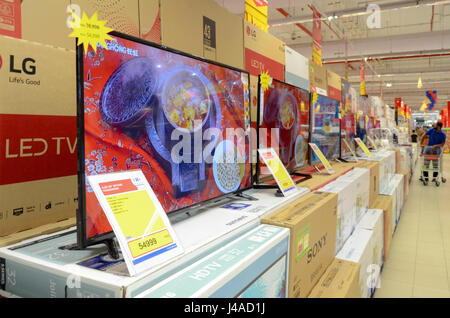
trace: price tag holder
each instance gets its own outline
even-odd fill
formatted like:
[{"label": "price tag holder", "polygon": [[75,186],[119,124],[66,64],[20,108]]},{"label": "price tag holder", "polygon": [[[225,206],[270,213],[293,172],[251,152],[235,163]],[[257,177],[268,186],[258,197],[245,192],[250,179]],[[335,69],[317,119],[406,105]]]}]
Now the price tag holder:
[{"label": "price tag holder", "polygon": [[258,149],[260,155],[264,162],[267,166],[271,172],[279,187],[282,194],[286,197],[290,196],[297,193],[297,189],[296,185],[292,179],[290,175],[281,161],[278,155],[272,147],[268,149]]},{"label": "price tag holder", "polygon": [[367,156],[371,156],[371,153],[367,147],[364,143],[360,138],[355,138],[355,140],[359,146],[364,152]]},{"label": "price tag holder", "polygon": [[313,143],[309,143],[310,146],[316,155],[324,166],[327,171],[327,173],[331,175],[335,173],[335,172],[331,165],[320,149],[317,145]]},{"label": "price tag holder", "polygon": [[378,148],[376,144],[373,139],[369,136],[367,134],[367,138],[374,148],[376,153],[377,151],[378,153]]},{"label": "price tag holder", "polygon": [[116,236],[129,272],[131,276],[135,275],[167,261],[183,253],[182,248],[164,210],[141,170],[135,170],[124,172],[88,176],[88,181],[94,192]]},{"label": "price tag holder", "polygon": [[343,139],[344,142],[346,146],[350,151],[356,162],[360,162],[359,161],[357,157],[356,154],[353,150],[348,143],[346,139]]}]

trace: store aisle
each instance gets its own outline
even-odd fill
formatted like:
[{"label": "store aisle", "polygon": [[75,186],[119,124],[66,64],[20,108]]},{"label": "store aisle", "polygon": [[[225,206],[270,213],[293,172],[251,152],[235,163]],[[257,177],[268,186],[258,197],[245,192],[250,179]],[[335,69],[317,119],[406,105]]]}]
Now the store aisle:
[{"label": "store aisle", "polygon": [[[382,271],[381,288],[375,292],[374,297],[379,298],[435,297],[450,297],[450,183],[445,184],[438,188],[432,184],[425,188],[419,180],[420,166],[418,161],[407,201],[392,242],[390,253]],[[444,174],[448,179],[450,176],[450,155],[444,155]]]}]

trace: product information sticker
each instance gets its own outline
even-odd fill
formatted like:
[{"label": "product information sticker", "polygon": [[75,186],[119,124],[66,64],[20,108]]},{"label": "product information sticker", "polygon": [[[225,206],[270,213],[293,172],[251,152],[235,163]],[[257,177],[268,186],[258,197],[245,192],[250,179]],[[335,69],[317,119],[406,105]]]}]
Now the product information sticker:
[{"label": "product information sticker", "polygon": [[355,140],[359,146],[364,152],[367,156],[371,156],[371,153],[367,147],[364,143],[360,138],[355,138]]},{"label": "product information sticker", "polygon": [[277,154],[273,148],[267,149],[258,149],[261,157],[271,172],[279,187],[284,196],[286,197],[297,193],[297,188],[291,177]]},{"label": "product information sticker", "polygon": [[316,155],[320,160],[324,166],[327,171],[330,175],[335,173],[331,165],[320,149],[317,145],[313,143],[309,143],[310,146]]},{"label": "product information sticker", "polygon": [[131,277],[154,266],[163,263],[176,256],[182,254],[183,250],[173,230],[165,212],[141,170],[134,170],[125,172],[88,176],[88,181],[100,203],[117,238],[128,269]]}]

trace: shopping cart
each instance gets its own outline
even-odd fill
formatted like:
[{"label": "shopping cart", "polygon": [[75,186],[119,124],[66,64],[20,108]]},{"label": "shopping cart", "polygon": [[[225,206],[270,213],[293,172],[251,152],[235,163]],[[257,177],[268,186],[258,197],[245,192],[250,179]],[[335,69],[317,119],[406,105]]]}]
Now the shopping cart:
[{"label": "shopping cart", "polygon": [[442,166],[443,154],[420,154],[421,162],[421,173],[420,182],[421,180],[426,187],[428,185],[430,178],[434,184],[438,187],[441,185],[440,179],[444,183],[446,183],[446,179],[442,176]]}]

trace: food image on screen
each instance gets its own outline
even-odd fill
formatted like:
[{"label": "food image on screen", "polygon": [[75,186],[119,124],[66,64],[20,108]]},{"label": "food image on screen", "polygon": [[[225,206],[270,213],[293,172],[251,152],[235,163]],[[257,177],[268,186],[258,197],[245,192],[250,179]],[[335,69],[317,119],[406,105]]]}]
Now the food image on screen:
[{"label": "food image on screen", "polygon": [[[260,136],[258,148],[279,148],[279,156],[288,171],[294,171],[295,169],[305,167],[308,163],[309,118],[310,98],[310,93],[304,90],[279,81],[273,80],[272,84],[263,94],[264,97],[260,99],[260,119],[258,124],[258,128]],[[279,138],[277,145],[272,145],[272,138]],[[278,136],[271,136],[275,131],[271,129],[278,129]],[[260,178],[267,176],[260,174]],[[261,133],[264,129],[266,133]]]},{"label": "food image on screen", "polygon": [[[319,95],[316,104],[312,105],[313,118],[312,123],[312,143],[315,143],[320,149],[327,159],[337,159],[340,155],[340,139],[341,121],[336,117],[336,113],[339,106],[339,102]],[[320,160],[312,151],[312,163],[316,163],[320,162]]]},{"label": "food image on screen", "polygon": [[[167,49],[139,42],[114,34],[115,41],[107,41],[108,50],[98,46],[97,52],[89,50],[87,54],[80,53],[83,62],[84,126],[84,139],[81,146],[84,151],[85,176],[139,169],[143,172],[166,212],[170,213],[227,194],[251,187],[250,140],[245,133],[249,131],[248,82],[248,73],[173,52]],[[111,232],[111,228],[92,190],[86,180],[85,193],[86,233],[89,239]],[[228,128],[242,132],[230,138],[226,132]],[[222,159],[234,158],[237,162]]]}]

